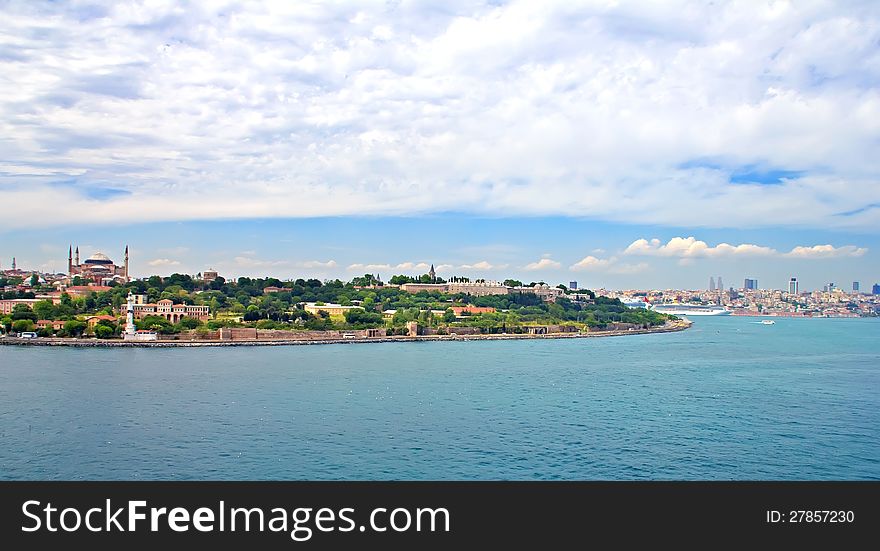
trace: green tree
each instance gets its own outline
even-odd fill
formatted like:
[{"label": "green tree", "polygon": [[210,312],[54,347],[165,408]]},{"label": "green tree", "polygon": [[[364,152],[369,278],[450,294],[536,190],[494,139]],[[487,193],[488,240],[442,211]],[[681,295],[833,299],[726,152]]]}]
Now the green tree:
[{"label": "green tree", "polygon": [[39,320],[51,320],[55,319],[55,308],[51,301],[47,300],[43,300],[33,304],[33,311]]},{"label": "green tree", "polygon": [[87,327],[87,323],[77,320],[71,320],[64,323],[64,330],[65,334],[69,336],[78,337],[82,335],[85,331]]},{"label": "green tree", "polygon": [[17,333],[33,331],[35,326],[32,320],[26,319],[20,319],[13,322],[12,327],[13,331]]},{"label": "green tree", "polygon": [[256,326],[257,329],[267,329],[269,330],[277,328],[277,322],[268,319],[265,319],[257,321]]},{"label": "green tree", "polygon": [[12,314],[12,320],[20,320],[27,319],[36,322],[38,317],[36,315],[27,304],[16,304],[13,309]]},{"label": "green tree", "polygon": [[384,325],[384,321],[382,315],[376,312],[368,312],[360,308],[355,308],[345,311],[344,316],[347,323],[354,328],[362,329],[365,328],[372,328]]},{"label": "green tree", "polygon": [[196,318],[190,317],[182,317],[178,324],[179,328],[183,330],[190,330],[198,328],[201,324],[201,321]]},{"label": "green tree", "polygon": [[97,338],[104,339],[111,338],[114,334],[114,329],[106,325],[96,325],[94,329],[95,335]]},{"label": "green tree", "polygon": [[456,316],[454,312],[451,308],[447,308],[443,315],[443,321],[447,323],[451,323],[456,321]]},{"label": "green tree", "polygon": [[31,287],[35,287],[39,286],[39,279],[38,275],[35,273],[31,276],[30,281],[30,283]]},{"label": "green tree", "polygon": [[141,319],[136,321],[136,325],[137,329],[155,331],[164,334],[171,334],[179,332],[179,329],[175,328],[168,320],[160,316],[146,316]]}]

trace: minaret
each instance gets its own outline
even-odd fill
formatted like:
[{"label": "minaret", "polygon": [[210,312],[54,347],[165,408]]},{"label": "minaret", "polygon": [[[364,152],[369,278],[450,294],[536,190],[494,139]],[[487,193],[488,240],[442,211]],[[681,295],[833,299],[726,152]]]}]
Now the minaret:
[{"label": "minaret", "polygon": [[69,248],[68,269],[68,275],[72,277],[73,265],[73,257],[72,244]]},{"label": "minaret", "polygon": [[124,276],[127,283],[129,280],[129,250],[127,244],[125,248],[124,259]]},{"label": "minaret", "polygon": [[80,264],[80,259],[79,250],[78,246],[77,246],[75,254],[75,266],[77,266],[77,268]]}]

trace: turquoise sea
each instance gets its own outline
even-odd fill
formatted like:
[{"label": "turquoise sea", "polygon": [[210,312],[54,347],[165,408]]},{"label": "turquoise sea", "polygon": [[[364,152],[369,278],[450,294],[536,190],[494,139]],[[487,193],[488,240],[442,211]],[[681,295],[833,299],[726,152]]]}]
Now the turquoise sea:
[{"label": "turquoise sea", "polygon": [[880,479],[880,319],[780,319],[767,327],[754,318],[696,318],[691,330],[670,334],[583,339],[181,349],[88,349],[0,346],[0,479],[56,480],[203,479],[448,479],[761,480]]}]

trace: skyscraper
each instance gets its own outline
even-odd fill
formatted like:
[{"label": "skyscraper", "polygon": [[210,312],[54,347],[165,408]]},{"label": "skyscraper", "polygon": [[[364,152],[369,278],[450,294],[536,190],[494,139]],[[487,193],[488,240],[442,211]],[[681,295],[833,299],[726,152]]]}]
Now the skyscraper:
[{"label": "skyscraper", "polygon": [[798,281],[796,277],[791,277],[788,284],[788,293],[791,294],[795,294],[795,295],[799,293]]},{"label": "skyscraper", "polygon": [[709,282],[709,286],[708,288],[709,292],[714,292],[716,289],[714,277],[710,276]]},{"label": "skyscraper", "polygon": [[718,276],[717,281],[717,287],[719,291],[723,291],[724,287],[721,276]]},{"label": "skyscraper", "polygon": [[757,290],[758,288],[758,283],[757,279],[753,279],[747,278],[744,280],[744,284],[743,289],[746,290]]},{"label": "skyscraper", "polygon": [[569,288],[573,290],[577,290],[578,288],[578,282],[576,281],[570,281],[569,284]]},{"label": "skyscraper", "polygon": [[854,281],[852,284],[852,289],[853,293],[858,293],[860,290],[860,284],[858,281]]},{"label": "skyscraper", "polygon": [[876,283],[875,283],[872,288],[872,294],[875,295],[880,295],[880,284]]}]

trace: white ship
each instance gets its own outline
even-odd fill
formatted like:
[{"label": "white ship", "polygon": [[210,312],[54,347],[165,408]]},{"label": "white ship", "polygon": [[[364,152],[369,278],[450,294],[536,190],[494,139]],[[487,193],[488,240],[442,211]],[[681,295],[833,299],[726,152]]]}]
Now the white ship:
[{"label": "white ship", "polygon": [[684,316],[706,316],[729,315],[731,314],[730,310],[719,306],[708,306],[692,304],[658,304],[653,306],[653,310],[660,313]]}]

